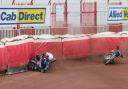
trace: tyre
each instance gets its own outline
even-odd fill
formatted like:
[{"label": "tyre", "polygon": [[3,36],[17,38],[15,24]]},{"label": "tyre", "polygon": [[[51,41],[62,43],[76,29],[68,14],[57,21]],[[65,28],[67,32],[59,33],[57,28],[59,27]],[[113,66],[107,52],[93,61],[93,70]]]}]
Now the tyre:
[{"label": "tyre", "polygon": [[28,65],[28,70],[36,70],[37,68],[35,63],[33,62],[29,62]]},{"label": "tyre", "polygon": [[112,54],[110,52],[109,54],[105,54],[104,57],[105,60],[111,59],[112,58]]},{"label": "tyre", "polygon": [[112,53],[108,53],[110,54],[105,54],[104,57],[104,61],[105,65],[110,64],[113,59],[113,57]]}]

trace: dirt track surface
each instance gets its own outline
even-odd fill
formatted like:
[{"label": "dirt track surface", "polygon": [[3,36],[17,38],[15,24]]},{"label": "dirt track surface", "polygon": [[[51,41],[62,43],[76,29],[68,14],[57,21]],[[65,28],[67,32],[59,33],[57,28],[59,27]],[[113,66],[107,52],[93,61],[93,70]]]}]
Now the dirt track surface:
[{"label": "dirt track surface", "polygon": [[102,61],[96,60],[97,61],[91,60],[69,60],[71,61],[58,62],[51,71],[47,73],[33,72],[31,71],[23,73],[11,75],[1,76],[0,79],[0,89],[128,89],[128,62],[126,61],[117,61],[117,64],[113,65],[107,65],[107,66],[102,63]]}]

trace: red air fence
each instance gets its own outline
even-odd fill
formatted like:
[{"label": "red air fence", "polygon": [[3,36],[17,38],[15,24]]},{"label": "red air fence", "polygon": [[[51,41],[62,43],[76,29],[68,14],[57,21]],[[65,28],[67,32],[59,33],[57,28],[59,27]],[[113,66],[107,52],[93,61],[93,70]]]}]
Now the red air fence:
[{"label": "red air fence", "polygon": [[0,43],[0,70],[3,70],[7,68],[7,60],[6,49],[3,43]]},{"label": "red air fence", "polygon": [[[0,29],[0,40],[1,38],[0,47],[0,70],[3,70],[8,68],[9,67],[18,67],[28,63],[28,61],[32,59],[35,55],[41,54],[47,51],[52,52],[57,58],[58,59],[71,59],[90,56],[91,55],[103,55],[103,54],[112,50],[116,48],[117,45],[119,45],[122,51],[125,52],[127,51],[128,47],[127,48],[128,42],[128,32],[112,33],[122,31],[122,24],[119,23],[115,24],[109,24],[106,28],[110,31],[114,31],[112,32],[108,32],[96,34],[98,31],[99,30],[97,24],[97,3],[95,2],[85,2],[81,0],[80,5],[80,26],[75,30],[79,30],[78,32],[82,35],[63,35],[65,34],[69,34],[70,30],[69,28],[73,28],[74,29],[73,27],[69,27],[68,20],[68,7],[67,0],[66,0],[62,3],[59,3],[55,2],[50,5],[51,9],[51,26],[46,28],[46,30],[42,28],[40,29],[36,29],[32,26],[28,28],[26,27],[22,27],[22,25],[18,24],[17,23],[16,27],[4,30],[5,29]],[[31,0],[31,2],[27,4],[19,3],[15,3],[15,0],[13,0],[12,5],[33,5],[33,0]],[[62,8],[63,12],[59,15],[58,16],[57,9],[58,7]],[[40,35],[45,33],[45,32],[48,34],[52,34],[52,36],[50,35]],[[30,36],[26,36],[22,34],[26,34]],[[86,35],[88,34],[94,34],[96,35]],[[61,17],[64,19],[57,19]],[[21,38],[20,36],[18,37],[17,35],[21,35]],[[5,39],[1,39],[3,38],[7,38]],[[105,26],[101,27],[104,28],[104,27]],[[31,36],[34,35],[36,36]],[[61,36],[56,36],[59,35]]]},{"label": "red air fence", "polygon": [[74,59],[86,57],[93,55],[103,55],[103,54],[115,49],[116,49],[116,45],[117,47],[118,45],[123,53],[127,53],[128,47],[127,48],[128,42],[128,32],[122,32],[118,33],[110,32],[106,32],[97,34],[93,35],[67,35],[59,36],[45,35],[35,36],[31,37],[23,35],[23,36],[9,39],[5,39],[1,40],[0,51],[0,70],[6,69],[8,66],[9,68],[18,67],[27,64],[29,60],[30,60],[36,55],[41,54],[48,51],[52,53],[57,57],[57,60],[64,59]]},{"label": "red air fence", "polygon": [[62,50],[63,52],[63,56],[66,60],[67,58],[70,59],[76,58],[74,59],[79,58],[86,57],[91,54],[89,53],[90,49],[90,37],[87,35],[76,35],[78,36],[71,35],[67,35],[67,37],[66,35],[62,41],[63,45],[63,50]]}]

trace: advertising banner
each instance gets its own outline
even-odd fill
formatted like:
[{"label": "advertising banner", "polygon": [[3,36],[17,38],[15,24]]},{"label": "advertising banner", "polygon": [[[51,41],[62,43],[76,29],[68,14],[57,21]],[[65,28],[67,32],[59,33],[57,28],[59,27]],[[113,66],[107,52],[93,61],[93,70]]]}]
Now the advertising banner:
[{"label": "advertising banner", "polygon": [[50,26],[49,21],[50,23],[50,9],[46,7],[24,7],[26,8],[20,7],[0,7],[0,25],[1,25],[18,24],[16,23],[21,24],[46,24],[47,22],[47,26],[49,24]]},{"label": "advertising banner", "polygon": [[107,21],[113,21],[115,22],[120,21],[118,22],[128,21],[128,7],[117,7],[119,6],[115,7],[116,6],[112,7],[112,6],[108,8],[108,12]]}]

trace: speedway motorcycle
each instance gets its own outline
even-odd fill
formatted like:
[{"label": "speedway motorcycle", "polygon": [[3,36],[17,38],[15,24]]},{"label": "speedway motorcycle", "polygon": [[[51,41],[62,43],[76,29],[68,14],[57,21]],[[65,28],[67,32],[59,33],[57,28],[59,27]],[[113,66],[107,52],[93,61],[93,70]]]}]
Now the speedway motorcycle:
[{"label": "speedway motorcycle", "polygon": [[38,61],[37,58],[35,58],[29,61],[28,66],[28,70],[37,71],[44,72],[44,73],[48,71],[52,66],[53,62],[57,61],[56,60],[55,56],[54,59],[51,61],[43,60],[43,58],[39,57]]},{"label": "speedway motorcycle", "polygon": [[114,59],[120,57],[122,57],[123,59],[123,57],[122,53],[118,50],[114,50],[116,51],[112,51],[104,55],[104,61],[105,65],[110,64],[115,64],[115,63]]}]

